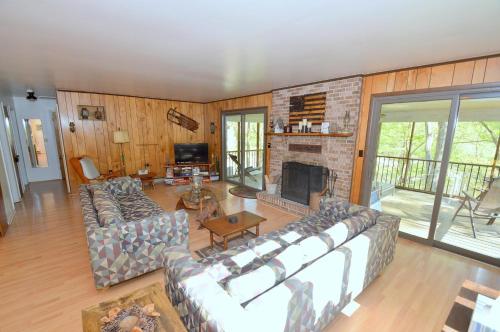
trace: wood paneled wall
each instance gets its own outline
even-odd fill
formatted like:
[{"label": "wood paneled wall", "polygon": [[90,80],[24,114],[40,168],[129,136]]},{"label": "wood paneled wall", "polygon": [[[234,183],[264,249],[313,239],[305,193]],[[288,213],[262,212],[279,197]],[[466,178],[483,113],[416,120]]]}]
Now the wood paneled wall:
[{"label": "wood paneled wall", "polygon": [[[496,56],[467,61],[428,66],[412,69],[398,70],[384,73],[364,76],[363,81],[359,125],[356,150],[364,150],[366,143],[371,100],[374,95],[406,92],[438,88],[500,82],[500,56]],[[353,180],[351,192],[351,201],[359,203],[364,157],[356,157],[354,163],[353,176]]]},{"label": "wood paneled wall", "polygon": [[[123,145],[125,157],[126,170],[127,174],[135,173],[147,163],[151,164],[151,169],[159,174],[164,174],[163,165],[169,160],[173,162],[173,143],[204,142],[206,137],[205,118],[205,104],[102,94],[58,91],[57,99],[61,120],[61,125],[70,183],[73,193],[80,182],[78,177],[68,162],[71,157],[86,155],[91,157],[102,174],[107,174],[109,170],[120,170],[120,146],[113,143],[113,132],[120,128],[129,132],[130,142]],[[168,121],[167,116],[168,108],[176,107],[178,111],[198,121],[199,129],[194,133]],[[78,120],[77,105],[105,106],[106,121]],[[76,131],[71,133],[69,127],[69,122],[74,122]]]},{"label": "wood paneled wall", "polygon": [[[205,141],[209,142],[210,149],[210,153],[216,155],[220,158],[222,153],[221,136],[221,130],[222,126],[221,121],[221,111],[234,111],[262,107],[267,107],[269,117],[272,107],[272,93],[265,93],[262,94],[213,102],[206,104],[205,115],[205,128],[207,128],[205,136]],[[269,173],[269,150],[266,146],[266,174]],[[215,134],[211,134],[209,128],[211,122],[216,123],[216,129]],[[265,124],[266,132],[269,126]]]}]

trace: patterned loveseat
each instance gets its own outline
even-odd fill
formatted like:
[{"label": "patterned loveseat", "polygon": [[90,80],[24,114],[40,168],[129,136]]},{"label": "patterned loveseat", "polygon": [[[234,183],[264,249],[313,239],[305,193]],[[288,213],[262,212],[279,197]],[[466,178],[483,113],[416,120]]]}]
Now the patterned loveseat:
[{"label": "patterned loveseat", "polygon": [[350,302],[356,298],[384,269],[393,260],[399,224],[399,218],[363,207],[325,198],[321,203],[320,213],[306,217],[283,228],[250,241],[245,245],[196,261],[184,247],[168,247],[165,258],[166,271],[166,292],[189,331],[320,331]]},{"label": "patterned loveseat", "polygon": [[163,266],[164,261],[163,250],[169,246],[179,246],[187,248],[189,227],[187,213],[183,210],[172,213],[166,212],[142,192],[140,180],[124,177],[97,184],[80,186],[80,197],[92,269],[96,288],[103,288],[157,269]]}]

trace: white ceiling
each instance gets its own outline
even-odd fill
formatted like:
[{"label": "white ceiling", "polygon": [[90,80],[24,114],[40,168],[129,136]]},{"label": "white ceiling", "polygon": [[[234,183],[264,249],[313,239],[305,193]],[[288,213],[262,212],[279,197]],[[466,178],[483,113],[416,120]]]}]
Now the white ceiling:
[{"label": "white ceiling", "polygon": [[55,88],[198,101],[209,101],[263,92],[282,87],[362,73],[367,73],[491,54],[500,53],[500,0],[471,0],[370,0],[348,1],[318,0],[314,1],[294,0],[211,0],[174,1],[164,0],[36,0],[0,0],[0,88],[3,92],[24,95],[26,88],[33,87],[39,95],[55,95]]}]

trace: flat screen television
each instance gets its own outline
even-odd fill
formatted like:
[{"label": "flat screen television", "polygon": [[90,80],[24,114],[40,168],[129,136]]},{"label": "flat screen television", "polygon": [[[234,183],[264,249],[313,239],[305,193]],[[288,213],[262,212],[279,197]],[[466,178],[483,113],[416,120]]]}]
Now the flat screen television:
[{"label": "flat screen television", "polygon": [[189,164],[204,163],[208,163],[208,143],[197,143],[195,144],[174,144],[174,148],[175,162],[177,164]]}]

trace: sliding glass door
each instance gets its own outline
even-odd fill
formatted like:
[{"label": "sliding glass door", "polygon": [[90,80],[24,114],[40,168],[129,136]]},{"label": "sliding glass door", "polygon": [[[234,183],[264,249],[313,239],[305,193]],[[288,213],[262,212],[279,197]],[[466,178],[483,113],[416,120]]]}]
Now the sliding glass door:
[{"label": "sliding glass door", "polygon": [[400,231],[415,236],[426,239],[428,238],[433,207],[442,159],[449,115],[452,102],[449,98],[415,102],[386,103],[381,105],[379,139],[376,157],[375,172],[371,182],[370,207],[401,217],[403,221],[400,226]]},{"label": "sliding glass door", "polygon": [[445,244],[500,259],[500,165],[499,161],[500,135],[500,94],[495,95],[460,95],[460,103],[452,140],[450,142],[450,156],[444,179],[443,196],[439,209],[434,239]]},{"label": "sliding glass door", "polygon": [[496,264],[500,263],[500,219],[500,189],[500,91],[489,90],[484,93],[472,93],[468,91],[460,91],[406,96],[384,97],[375,98],[373,102],[364,174],[362,202],[376,209],[401,217],[400,233],[408,237]]},{"label": "sliding glass door", "polygon": [[227,112],[223,112],[222,116],[223,130],[223,161],[224,179],[229,182],[254,188],[254,189],[263,190],[265,167],[265,109],[259,109],[235,112],[233,111]]}]

